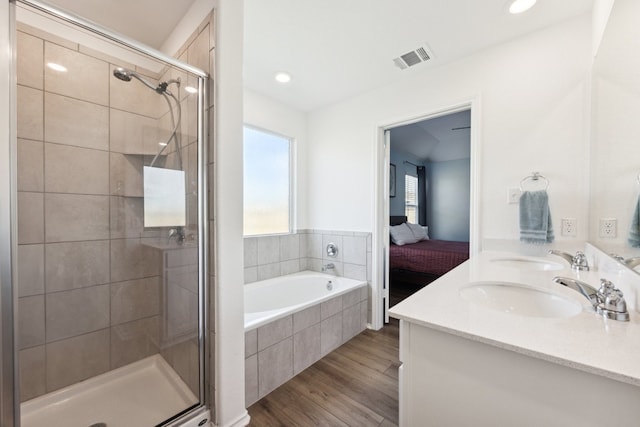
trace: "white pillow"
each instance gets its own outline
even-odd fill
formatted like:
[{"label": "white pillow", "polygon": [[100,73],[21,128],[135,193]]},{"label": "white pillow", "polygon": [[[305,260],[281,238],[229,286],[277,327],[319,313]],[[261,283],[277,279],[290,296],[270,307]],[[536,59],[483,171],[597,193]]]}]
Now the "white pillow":
[{"label": "white pillow", "polygon": [[428,234],[428,227],[410,223],[406,223],[409,228],[414,235],[417,240],[418,241],[427,240],[429,239]]},{"label": "white pillow", "polygon": [[400,246],[404,245],[418,242],[416,237],[406,223],[404,223],[399,225],[390,227],[390,234],[392,242]]}]

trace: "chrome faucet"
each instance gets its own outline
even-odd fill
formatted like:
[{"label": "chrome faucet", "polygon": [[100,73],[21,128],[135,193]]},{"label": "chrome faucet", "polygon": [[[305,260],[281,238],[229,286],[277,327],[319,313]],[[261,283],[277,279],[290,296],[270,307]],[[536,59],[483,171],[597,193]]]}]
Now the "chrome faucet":
[{"label": "chrome faucet", "polygon": [[552,279],[553,283],[554,282],[567,287],[576,291],[580,293],[584,296],[590,301],[594,308],[600,303],[597,290],[588,284],[579,280],[571,278],[557,276]]},{"label": "chrome faucet", "polygon": [[171,228],[169,232],[168,241],[175,237],[176,242],[180,245],[184,244],[185,236],[184,231],[182,227],[178,227],[176,228]]},{"label": "chrome faucet", "polygon": [[332,263],[327,263],[322,266],[322,272],[326,272],[329,270],[333,270],[333,271],[335,275],[335,265]]},{"label": "chrome faucet", "polygon": [[633,269],[640,265],[640,257],[632,257],[634,258],[623,259],[625,260],[621,261],[623,264],[632,269]]},{"label": "chrome faucet", "polygon": [[568,262],[573,270],[584,271],[589,271],[588,261],[586,256],[582,251],[577,251],[575,255],[572,255],[568,253],[556,250],[549,250],[549,254],[560,256]]},{"label": "chrome faucet", "polygon": [[570,288],[576,290],[588,299],[598,314],[610,319],[622,321],[629,321],[629,314],[627,310],[626,302],[623,297],[623,293],[613,285],[613,283],[605,279],[601,279],[601,288],[597,290],[586,283],[579,280],[570,278],[557,276],[552,279],[554,282]]}]

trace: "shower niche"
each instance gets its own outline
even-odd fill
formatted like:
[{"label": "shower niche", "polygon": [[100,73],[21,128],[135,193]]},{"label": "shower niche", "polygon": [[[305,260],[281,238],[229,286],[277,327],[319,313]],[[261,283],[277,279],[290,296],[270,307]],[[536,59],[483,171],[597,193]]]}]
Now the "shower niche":
[{"label": "shower niche", "polygon": [[204,191],[206,187],[205,98],[213,39],[213,13],[205,20],[177,53],[176,60],[133,42],[101,37],[110,31],[76,26],[82,18],[61,19],[52,9],[30,2],[18,2],[16,9],[17,106],[18,300],[18,357],[22,426],[149,425],[168,425],[208,419],[205,339],[208,315],[206,301],[206,237]]}]

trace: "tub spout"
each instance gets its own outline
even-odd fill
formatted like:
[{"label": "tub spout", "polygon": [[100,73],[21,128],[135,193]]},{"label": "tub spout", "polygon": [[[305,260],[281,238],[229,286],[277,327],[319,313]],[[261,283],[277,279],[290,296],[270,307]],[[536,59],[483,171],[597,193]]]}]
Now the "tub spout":
[{"label": "tub spout", "polygon": [[332,263],[327,263],[329,264],[324,264],[322,268],[322,272],[327,272],[328,270],[332,270],[335,274],[335,265]]}]

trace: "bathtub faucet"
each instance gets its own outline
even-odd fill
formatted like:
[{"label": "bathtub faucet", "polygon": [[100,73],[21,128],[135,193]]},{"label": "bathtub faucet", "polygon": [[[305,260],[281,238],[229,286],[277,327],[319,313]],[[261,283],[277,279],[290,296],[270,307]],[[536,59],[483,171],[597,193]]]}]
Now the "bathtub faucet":
[{"label": "bathtub faucet", "polygon": [[332,263],[327,263],[329,264],[324,264],[322,268],[322,272],[326,272],[329,270],[333,270],[333,271],[335,275],[335,265]]}]

